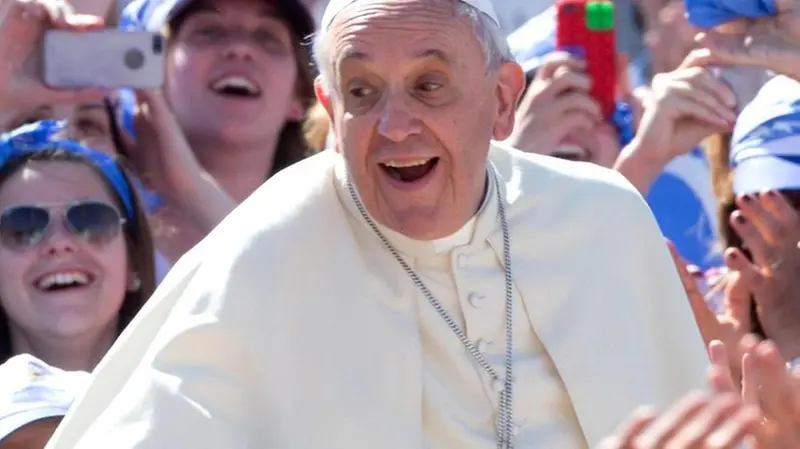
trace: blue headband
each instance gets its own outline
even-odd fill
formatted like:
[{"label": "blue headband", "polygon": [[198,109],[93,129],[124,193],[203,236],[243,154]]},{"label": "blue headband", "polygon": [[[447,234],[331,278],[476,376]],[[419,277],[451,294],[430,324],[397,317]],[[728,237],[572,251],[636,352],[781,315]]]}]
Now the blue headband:
[{"label": "blue headband", "polygon": [[10,132],[0,135],[0,168],[16,159],[33,153],[50,150],[61,150],[73,154],[81,156],[98,168],[104,177],[113,188],[122,201],[127,219],[131,221],[135,220],[134,200],[131,189],[121,169],[115,160],[107,154],[93,150],[73,141],[56,137],[57,133],[63,130],[64,126],[63,122],[51,120],[45,120],[40,122],[24,125]]},{"label": "blue headband", "polygon": [[730,147],[730,166],[734,169],[733,182],[734,193],[738,195],[769,190],[791,190],[800,189],[800,83],[788,78],[779,76],[766,83],[753,100],[742,110],[735,125]]},{"label": "blue headband", "polygon": [[691,24],[699,28],[711,28],[740,19],[755,19],[775,15],[777,14],[777,7],[774,0],[684,0],[685,7],[688,19]]}]

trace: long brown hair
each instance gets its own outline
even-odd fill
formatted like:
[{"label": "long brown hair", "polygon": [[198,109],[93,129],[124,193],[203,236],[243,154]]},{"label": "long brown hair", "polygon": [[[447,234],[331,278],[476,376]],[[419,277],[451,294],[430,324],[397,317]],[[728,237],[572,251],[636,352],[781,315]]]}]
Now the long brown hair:
[{"label": "long brown hair", "polygon": [[[131,183],[132,178],[129,170],[121,164],[121,169],[133,196],[134,212],[133,220],[126,222],[123,228],[129,262],[140,280],[139,288],[135,291],[127,291],[118,314],[117,336],[124,330],[154,291],[156,285],[154,251],[152,237],[146,213]],[[10,161],[0,169],[0,187],[4,184],[8,179],[28,164],[35,161],[52,161],[84,164],[94,169],[112,196],[118,208],[124,210],[122,200],[113,187],[98,168],[82,156],[61,150],[54,149],[35,152]],[[12,351],[8,318],[0,306],[0,364],[13,356]]]}]

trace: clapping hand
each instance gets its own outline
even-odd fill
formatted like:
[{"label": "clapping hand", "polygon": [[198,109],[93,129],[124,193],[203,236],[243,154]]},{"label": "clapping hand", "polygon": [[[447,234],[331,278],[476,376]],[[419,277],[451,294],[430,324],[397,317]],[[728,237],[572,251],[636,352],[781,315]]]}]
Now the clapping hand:
[{"label": "clapping hand", "polygon": [[[721,341],[732,352],[731,359],[738,361],[728,366],[733,377],[737,382],[741,377],[738,348],[740,340],[750,331],[749,310],[744,304],[749,304],[749,296],[735,279],[726,286],[726,301],[728,307],[725,315],[716,315],[708,306],[703,295],[697,287],[695,278],[689,273],[686,263],[682,260],[674,246],[669,242],[669,248],[698,327],[706,346],[710,345],[714,341]],[[732,277],[738,277],[735,273]]]},{"label": "clapping hand", "polygon": [[631,418],[621,426],[615,434],[601,442],[598,449],[732,449],[739,447],[748,435],[755,431],[759,425],[760,417],[757,407],[744,405],[735,393],[722,394],[711,397],[697,393],[693,393],[686,396],[659,417],[652,410],[644,409],[634,412]]},{"label": "clapping hand", "polygon": [[[760,408],[762,418],[759,425],[755,427],[749,440],[751,447],[755,449],[795,449],[800,447],[800,373],[787,372],[784,360],[780,355],[776,346],[771,341],[761,342],[754,336],[748,334],[740,343],[742,381],[741,394],[743,404]],[[722,342],[713,342],[709,347],[709,353],[712,363],[710,375],[710,383],[713,390],[721,394],[729,394],[738,390],[730,371],[731,361],[728,356],[728,349]]]},{"label": "clapping hand", "polygon": [[797,212],[780,192],[766,192],[758,195],[747,195],[737,198],[738,210],[731,215],[731,224],[752,256],[752,261],[739,249],[732,248],[726,251],[725,260],[728,267],[737,277],[736,281],[756,302],[758,318],[767,337],[776,343],[785,358],[790,359],[800,356],[800,260],[800,250],[797,245],[800,240],[800,218]]},{"label": "clapping hand", "polygon": [[76,103],[96,101],[102,98],[103,93],[97,89],[75,90],[56,90],[48,88],[41,83],[39,72],[41,61],[41,43],[46,29],[51,28],[67,29],[76,31],[103,28],[103,22],[101,18],[73,13],[68,3],[63,0],[1,0],[0,5],[0,89],[0,110],[23,110],[44,104],[65,103]]}]

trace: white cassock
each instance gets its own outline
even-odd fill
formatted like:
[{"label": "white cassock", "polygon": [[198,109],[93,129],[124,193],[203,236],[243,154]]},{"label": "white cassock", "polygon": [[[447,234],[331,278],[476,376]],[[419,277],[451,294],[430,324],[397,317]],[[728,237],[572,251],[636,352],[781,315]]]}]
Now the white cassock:
[{"label": "white cassock", "polygon": [[[287,169],[271,179],[174,267],[153,297],[97,369],[93,385],[60,427],[48,449],[395,449],[428,448],[495,449],[494,411],[498,398],[488,377],[365,223],[343,183],[344,159],[328,150]],[[572,449],[594,446],[641,404],[668,405],[691,389],[702,388],[708,363],[703,344],[661,233],[642,197],[618,174],[602,168],[529,154],[493,145],[489,158],[496,167],[509,224],[514,282],[514,428],[516,448]],[[504,329],[504,272],[501,264],[503,245],[495,191],[491,189],[477,218],[454,237],[435,242],[416,242],[388,230],[382,230],[498,372],[503,373]]]}]

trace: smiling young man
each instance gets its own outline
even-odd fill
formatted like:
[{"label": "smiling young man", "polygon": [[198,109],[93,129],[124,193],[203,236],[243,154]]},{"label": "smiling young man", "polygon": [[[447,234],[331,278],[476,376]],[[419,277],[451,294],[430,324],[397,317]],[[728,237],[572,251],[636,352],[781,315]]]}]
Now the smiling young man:
[{"label": "smiling young man", "polygon": [[189,447],[193,448],[382,449],[584,448],[596,445],[640,404],[668,405],[690,389],[702,386],[707,365],[704,348],[664,241],[644,201],[620,175],[598,167],[527,154],[491,143],[508,137],[524,80],[520,66],[512,62],[490,0],[334,0],[328,7],[314,45],[318,68],[317,95],[331,116],[336,146],[274,176],[174,268],[138,321],[99,368],[90,391],[60,431],[53,449]]}]

